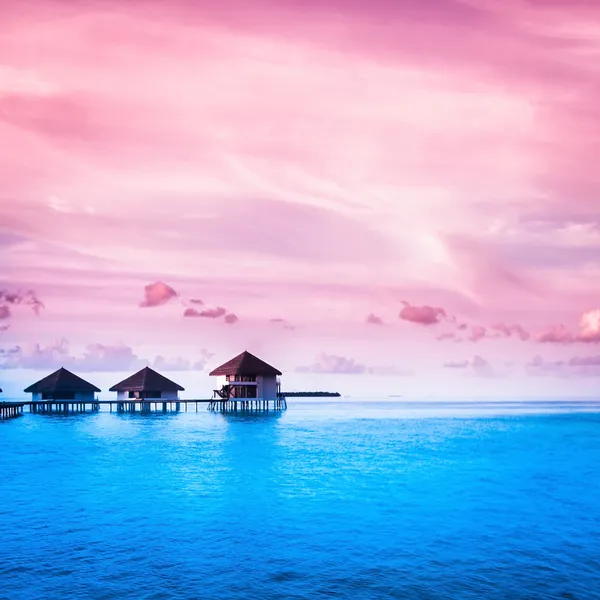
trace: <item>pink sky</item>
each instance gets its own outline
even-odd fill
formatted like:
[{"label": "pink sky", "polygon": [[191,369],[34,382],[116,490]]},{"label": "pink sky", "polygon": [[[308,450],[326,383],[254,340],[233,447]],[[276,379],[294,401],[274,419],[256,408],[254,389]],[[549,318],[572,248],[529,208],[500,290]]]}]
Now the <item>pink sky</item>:
[{"label": "pink sky", "polygon": [[42,1],[3,3],[0,10],[0,385],[9,396],[63,364],[105,389],[142,364],[152,364],[183,384],[189,397],[204,396],[212,389],[207,371],[247,348],[282,370],[285,389],[329,389],[356,396],[502,396],[595,395],[600,383],[600,178],[597,162],[600,128],[600,4],[582,0],[449,0],[207,1]]}]

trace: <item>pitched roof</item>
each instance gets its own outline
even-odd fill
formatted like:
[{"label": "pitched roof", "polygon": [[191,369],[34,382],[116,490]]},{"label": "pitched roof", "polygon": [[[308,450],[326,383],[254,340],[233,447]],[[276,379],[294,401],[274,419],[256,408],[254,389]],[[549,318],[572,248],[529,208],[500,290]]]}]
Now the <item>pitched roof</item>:
[{"label": "pitched roof", "polygon": [[111,387],[109,391],[170,391],[175,390],[180,391],[184,391],[183,387],[160,374],[149,367],[145,367],[136,373]]},{"label": "pitched roof", "polygon": [[282,373],[278,370],[247,351],[242,352],[242,353],[210,372],[209,376],[238,375],[244,376],[269,375],[282,375]]},{"label": "pitched roof", "polygon": [[60,369],[28,387],[23,391],[26,393],[37,393],[74,392],[100,392],[101,390],[95,386],[76,375],[66,369],[61,367]]}]

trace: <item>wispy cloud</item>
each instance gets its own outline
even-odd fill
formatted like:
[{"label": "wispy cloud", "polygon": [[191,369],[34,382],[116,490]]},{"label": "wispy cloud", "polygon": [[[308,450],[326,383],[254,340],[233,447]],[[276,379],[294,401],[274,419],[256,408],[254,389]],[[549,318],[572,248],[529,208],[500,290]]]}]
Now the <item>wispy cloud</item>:
[{"label": "wispy cloud", "polygon": [[158,355],[152,360],[138,356],[131,347],[124,344],[108,345],[98,343],[90,344],[79,354],[72,353],[69,342],[64,338],[48,345],[42,345],[37,343],[0,349],[0,369],[11,369],[53,370],[63,367],[83,372],[123,372],[133,370],[137,370],[146,366],[161,370],[203,370],[213,354],[205,350],[199,351],[194,361],[180,357],[165,357]]},{"label": "wispy cloud", "polygon": [[444,369],[463,370],[468,376],[483,377],[494,377],[495,373],[490,363],[485,359],[479,355],[475,355],[471,360],[450,361],[443,364]]},{"label": "wispy cloud", "polygon": [[367,316],[366,321],[367,324],[376,325],[383,325],[384,323],[382,318],[373,313],[371,313]]},{"label": "wispy cloud", "polygon": [[368,366],[353,359],[338,355],[334,355],[321,353],[312,364],[297,367],[296,371],[302,373],[328,374],[355,375],[365,374],[387,376],[411,376],[415,373],[411,370],[392,365]]}]

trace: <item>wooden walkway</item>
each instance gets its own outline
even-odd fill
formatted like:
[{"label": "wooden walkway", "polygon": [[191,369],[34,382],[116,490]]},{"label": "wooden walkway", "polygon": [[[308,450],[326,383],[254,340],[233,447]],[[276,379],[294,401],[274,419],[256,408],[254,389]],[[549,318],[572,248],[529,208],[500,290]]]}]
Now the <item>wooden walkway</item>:
[{"label": "wooden walkway", "polygon": [[29,413],[42,414],[63,414],[89,412],[98,412],[102,406],[108,406],[110,412],[124,413],[179,412],[184,412],[193,411],[198,412],[199,407],[206,406],[206,410],[224,412],[252,411],[287,410],[287,403],[284,397],[273,400],[249,399],[232,399],[228,400],[210,399],[137,400],[95,400],[91,402],[77,402],[66,400],[15,402],[0,402],[0,418],[10,418],[18,416],[24,412],[24,407],[28,407]]},{"label": "wooden walkway", "polygon": [[19,402],[0,402],[0,419],[7,419],[16,417],[22,414],[25,403]]}]

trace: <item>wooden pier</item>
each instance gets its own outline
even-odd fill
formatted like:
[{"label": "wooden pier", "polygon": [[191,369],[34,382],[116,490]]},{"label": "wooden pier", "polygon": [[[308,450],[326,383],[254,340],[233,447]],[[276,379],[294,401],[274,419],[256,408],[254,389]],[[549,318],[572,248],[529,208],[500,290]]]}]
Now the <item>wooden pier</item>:
[{"label": "wooden pier", "polygon": [[68,414],[100,411],[102,406],[109,406],[109,412],[146,414],[154,412],[198,412],[199,407],[206,406],[206,410],[217,412],[245,412],[268,411],[282,411],[287,409],[286,397],[339,397],[340,393],[320,392],[280,392],[277,398],[268,400],[259,398],[244,398],[180,399],[132,399],[96,400],[84,402],[69,400],[47,400],[0,402],[0,419],[7,419],[16,417],[23,414],[26,406],[30,413],[39,414]]},{"label": "wooden pier", "polygon": [[0,418],[4,419],[15,417],[23,413],[26,406],[31,414],[68,414],[100,411],[102,406],[109,406],[109,412],[124,413],[137,413],[146,414],[154,412],[198,412],[199,408],[205,406],[207,410],[223,412],[283,410],[287,409],[286,399],[282,397],[274,400],[250,399],[237,400],[193,399],[180,399],[164,400],[160,399],[96,400],[92,402],[75,402],[67,400],[8,402],[0,402]]},{"label": "wooden pier", "polygon": [[26,403],[18,402],[0,402],[0,419],[8,419],[13,418],[19,416],[23,413],[23,408]]},{"label": "wooden pier", "polygon": [[254,411],[283,410],[287,409],[287,402],[283,396],[276,399],[268,400],[248,398],[233,398],[228,400],[214,399],[209,401],[208,410],[226,412],[249,411]]}]

